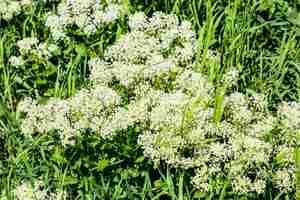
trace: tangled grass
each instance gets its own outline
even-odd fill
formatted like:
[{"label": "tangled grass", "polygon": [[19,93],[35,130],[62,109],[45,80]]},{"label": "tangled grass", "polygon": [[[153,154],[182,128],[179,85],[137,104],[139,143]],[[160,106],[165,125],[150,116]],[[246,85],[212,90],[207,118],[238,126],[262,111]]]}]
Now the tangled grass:
[{"label": "tangled grass", "polygon": [[[298,78],[299,54],[297,15],[297,5],[280,0],[270,4],[259,2],[248,8],[252,1],[242,2],[237,0],[228,4],[222,1],[213,2],[155,1],[97,1],[66,0],[62,1],[20,1],[3,3],[10,12],[5,15],[0,13],[3,32],[1,38],[1,83],[3,108],[0,114],[1,147],[0,162],[0,182],[2,190],[2,199],[181,199],[296,199],[297,173],[297,138],[300,128],[299,82]],[[274,37],[282,38],[281,43],[273,44],[269,37],[262,38],[261,32],[270,31]],[[206,9],[204,14],[199,10],[203,5]]]}]

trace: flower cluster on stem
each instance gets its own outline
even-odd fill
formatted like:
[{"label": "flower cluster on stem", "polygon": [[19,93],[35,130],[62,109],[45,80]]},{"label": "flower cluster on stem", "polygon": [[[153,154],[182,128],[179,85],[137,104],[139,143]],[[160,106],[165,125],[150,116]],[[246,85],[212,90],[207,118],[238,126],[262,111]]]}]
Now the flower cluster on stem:
[{"label": "flower cluster on stem", "polygon": [[[218,184],[227,178],[233,191],[242,194],[253,192],[258,194],[264,192],[270,177],[275,188],[282,192],[295,191],[295,162],[292,155],[296,146],[296,134],[300,127],[299,118],[300,114],[299,103],[288,103],[284,102],[280,105],[277,114],[268,110],[266,99],[263,94],[248,95],[237,92],[225,94],[220,109],[224,109],[217,122],[213,117],[215,112],[216,88],[205,75],[197,71],[195,60],[197,47],[196,36],[192,29],[191,23],[187,21],[180,22],[176,16],[157,12],[152,17],[148,17],[143,13],[137,13],[129,17],[129,24],[130,32],[124,35],[114,44],[106,50],[103,57],[93,58],[89,63],[91,73],[90,79],[93,84],[91,89],[81,89],[75,96],[65,100],[51,99],[46,105],[40,105],[35,102],[26,101],[20,104],[20,110],[27,113],[21,130],[28,135],[36,133],[44,134],[51,130],[57,130],[61,132],[65,142],[82,131],[89,129],[100,134],[102,138],[112,139],[117,136],[118,131],[137,125],[141,127],[138,143],[142,146],[145,155],[159,165],[162,161],[175,168],[194,169],[194,175],[191,179],[192,184],[199,190],[205,192],[213,191]],[[238,74],[236,70],[232,69],[223,78],[225,84],[233,84],[236,80]]]}]

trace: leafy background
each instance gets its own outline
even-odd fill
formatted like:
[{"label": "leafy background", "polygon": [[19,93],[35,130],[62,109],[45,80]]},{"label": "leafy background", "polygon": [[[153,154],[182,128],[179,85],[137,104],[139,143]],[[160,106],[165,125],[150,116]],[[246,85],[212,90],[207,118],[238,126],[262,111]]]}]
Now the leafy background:
[{"label": "leafy background", "polygon": [[[112,43],[128,30],[125,20],[101,29],[91,37],[84,37],[80,33],[70,30],[69,35],[74,39],[70,42],[60,43],[61,51],[51,62],[41,63],[33,59],[31,67],[21,68],[14,68],[7,63],[10,56],[17,54],[16,43],[20,39],[34,35],[42,41],[47,41],[50,32],[44,25],[44,17],[47,12],[53,10],[56,3],[52,4],[39,1],[36,5],[26,9],[22,14],[15,17],[9,22],[0,19],[0,185],[8,199],[13,199],[11,192],[15,186],[23,180],[33,181],[41,176],[48,192],[60,187],[72,194],[69,199],[229,199],[296,199],[295,194],[282,195],[273,191],[271,186],[266,193],[259,196],[237,196],[229,192],[226,187],[221,188],[213,194],[205,194],[194,191],[189,182],[190,172],[171,169],[162,163],[158,168],[143,156],[141,148],[136,144],[137,136],[140,131],[133,128],[119,134],[118,138],[112,141],[105,141],[94,135],[87,133],[76,139],[76,145],[65,149],[58,141],[58,135],[54,133],[42,136],[36,140],[25,139],[19,131],[20,117],[14,112],[18,102],[25,96],[30,96],[43,101],[52,96],[65,98],[73,95],[77,89],[87,84],[86,79],[88,75],[87,62],[89,58],[101,55],[106,47]],[[239,85],[231,90],[246,92],[253,90],[267,95],[270,107],[275,109],[276,105],[283,100],[294,101],[300,101],[300,0],[152,0],[130,0],[130,12],[143,11],[149,16],[156,11],[176,14],[181,20],[187,19],[191,21],[197,34],[199,47],[197,58],[199,70],[207,74],[210,80],[217,83],[224,72],[231,67],[237,67],[240,72]],[[212,51],[220,56],[220,60],[211,59]]]}]

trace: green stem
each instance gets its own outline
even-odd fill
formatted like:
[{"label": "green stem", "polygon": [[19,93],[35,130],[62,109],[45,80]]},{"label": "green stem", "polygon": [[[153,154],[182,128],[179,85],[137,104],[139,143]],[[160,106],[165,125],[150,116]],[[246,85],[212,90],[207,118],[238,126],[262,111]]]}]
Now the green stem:
[{"label": "green stem", "polygon": [[297,140],[296,155],[296,163],[297,167],[296,172],[296,180],[297,178],[296,187],[296,199],[300,199],[300,145],[299,147],[300,139],[300,130],[297,135]]},{"label": "green stem", "polygon": [[220,122],[223,114],[223,106],[224,96],[226,92],[226,87],[224,86],[222,86],[217,89],[217,92],[215,100],[215,109],[213,118],[215,123],[216,123]]}]

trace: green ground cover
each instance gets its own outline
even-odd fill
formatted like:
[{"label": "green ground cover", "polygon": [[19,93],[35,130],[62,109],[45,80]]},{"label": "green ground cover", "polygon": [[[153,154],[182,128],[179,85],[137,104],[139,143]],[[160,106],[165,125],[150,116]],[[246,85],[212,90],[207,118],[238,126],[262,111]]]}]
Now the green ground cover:
[{"label": "green ground cover", "polygon": [[[26,1],[0,0],[0,195],[0,199],[147,199],[286,199],[297,199],[296,191],[297,164],[296,159],[297,137],[300,127],[300,0],[126,0],[122,1],[70,0],[32,0]],[[194,139],[187,139],[193,124],[197,108],[212,110],[209,124],[221,134],[225,133],[228,127],[218,127],[218,123],[230,123],[234,132],[243,132],[241,140],[245,142],[250,133],[241,120],[251,119],[247,126],[256,125],[268,116],[276,121],[269,131],[257,140],[249,140],[250,150],[243,149],[244,154],[232,154],[222,162],[215,158],[205,162],[211,170],[216,162],[224,172],[214,172],[203,182],[203,178],[209,171],[200,171],[205,168],[194,163],[189,167],[174,160],[174,156],[197,157],[196,153],[187,146],[198,147]],[[124,108],[130,110],[131,102],[136,103],[139,95],[143,101],[145,95],[155,98],[149,91],[153,89],[164,92],[155,105],[149,107],[149,116],[157,116],[172,109],[176,111],[171,116],[175,118],[179,112],[184,116],[181,122],[162,124],[165,114],[160,121],[149,118],[136,119],[126,112],[119,119],[129,120],[124,128],[115,128],[117,136],[106,139],[99,129],[91,127],[88,111],[98,117],[98,112],[105,112],[109,118],[107,124],[113,126],[115,109]],[[135,73],[122,66],[141,66],[145,68],[156,64],[154,54],[161,54],[161,61],[171,60],[172,70],[149,77],[128,82],[129,74]],[[182,136],[185,140],[180,147],[173,147],[175,143],[147,143],[145,130],[155,132],[154,137],[164,137],[163,127],[169,127],[168,131],[177,129],[178,123],[180,131],[170,135],[166,139]],[[64,117],[57,117],[65,107],[71,109],[69,118],[78,124],[82,133],[66,135],[63,128],[63,136],[56,129],[64,126]],[[243,155],[247,161],[247,174],[234,182],[227,165]],[[168,100],[179,100],[181,96],[171,96],[179,89],[188,97],[193,99],[198,83],[204,83],[200,87],[199,97],[208,96],[203,105],[197,101],[175,102],[163,107]],[[243,112],[236,116],[244,105],[251,107],[257,94],[264,96],[262,109],[254,106],[249,117]],[[105,109],[92,100],[104,90],[105,95],[112,93]],[[215,144],[215,140],[222,144],[232,144],[225,135],[207,138],[208,130],[202,142],[211,139],[207,144]],[[172,40],[166,49],[156,49],[156,43],[162,45],[172,33],[185,34]],[[199,82],[190,86],[179,78],[183,73],[191,73],[186,79],[191,83],[199,78]],[[34,103],[28,107],[20,108],[22,104],[29,96]],[[261,159],[259,165],[256,152],[268,154],[268,160]],[[102,68],[112,69],[114,77],[110,81],[106,71],[97,70]],[[119,104],[114,102],[114,91],[122,98]],[[165,13],[155,21],[153,15],[159,12]],[[168,25],[177,17],[180,25]],[[138,12],[146,13],[144,17],[139,16],[131,17]],[[275,175],[278,169],[288,169],[280,174]],[[260,187],[249,188],[255,183],[260,183]],[[212,84],[213,92],[208,89],[207,83]],[[140,105],[145,108],[144,104],[133,104],[132,108]],[[96,88],[103,83],[107,88]],[[135,31],[141,31],[141,35],[134,35]],[[255,148],[263,141],[261,149]],[[187,19],[192,24],[184,25]],[[158,150],[158,155],[149,153]],[[54,101],[60,98],[64,103]],[[234,97],[237,101],[229,104]],[[265,116],[260,119],[256,114]],[[83,123],[79,118],[87,119]],[[126,33],[129,39],[123,38]],[[263,185],[259,180],[263,177]]]}]

